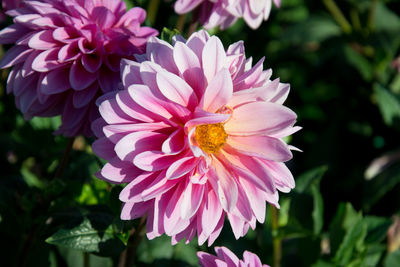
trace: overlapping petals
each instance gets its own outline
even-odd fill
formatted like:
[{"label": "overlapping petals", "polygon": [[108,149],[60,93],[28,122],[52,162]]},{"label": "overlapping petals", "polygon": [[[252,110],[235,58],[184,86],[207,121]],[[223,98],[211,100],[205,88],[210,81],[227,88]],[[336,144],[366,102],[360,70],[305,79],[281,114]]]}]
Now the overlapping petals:
[{"label": "overlapping petals", "polygon": [[280,83],[279,79],[271,80],[272,70],[263,70],[263,59],[253,66],[251,58],[246,59],[243,42],[232,44],[226,51],[217,36],[210,37],[206,31],[198,31],[185,42],[177,41],[172,45],[153,37],[148,41],[146,54],[139,57],[139,62],[122,60],[121,73],[124,90],[106,95],[98,100],[101,117],[93,123],[93,129],[98,139],[93,145],[93,151],[108,162],[97,175],[101,178],[114,183],[127,183],[120,195],[120,200],[124,202],[121,218],[128,220],[147,215],[147,235],[150,239],[165,234],[172,236],[172,244],[184,238],[188,242],[197,234],[199,245],[208,240],[209,245],[214,242],[222,229],[225,217],[229,220],[236,238],[244,236],[250,227],[255,228],[257,221],[264,222],[267,202],[278,207],[278,191],[289,192],[294,186],[294,179],[284,163],[292,158],[290,147],[281,139],[300,129],[294,125],[297,115],[283,104],[289,92],[289,85]]},{"label": "overlapping petals", "polygon": [[206,29],[210,29],[219,25],[221,29],[226,29],[235,22],[239,18],[243,18],[250,27],[254,29],[258,28],[261,24],[263,20],[267,20],[271,10],[272,2],[274,2],[275,6],[280,7],[281,0],[205,0],[177,0],[174,6],[175,10],[178,14],[184,14],[193,10],[200,22]]},{"label": "overlapping petals", "polygon": [[47,116],[62,115],[62,124],[58,132],[67,136],[74,136],[80,134],[91,135],[90,123],[99,117],[98,110],[95,104],[96,98],[103,94],[117,89],[120,78],[120,58],[134,59],[134,54],[144,52],[146,43],[148,38],[157,34],[156,30],[146,27],[141,27],[146,15],[144,10],[140,8],[134,8],[126,12],[126,7],[124,2],[120,0],[111,1],[99,0],[43,0],[39,1],[27,0],[22,7],[8,11],[7,14],[14,17],[14,24],[0,31],[0,43],[7,44],[14,44],[3,57],[0,63],[1,68],[13,67],[9,75],[7,87],[7,92],[15,95],[16,105],[24,113],[25,118],[29,119],[34,116]]},{"label": "overlapping petals", "polygon": [[268,265],[262,264],[259,258],[256,254],[246,251],[243,254],[243,259],[239,259],[232,251],[225,247],[215,247],[216,256],[208,253],[202,252],[197,253],[199,260],[200,266],[205,267],[217,267],[221,266],[232,267],[269,267]]}]

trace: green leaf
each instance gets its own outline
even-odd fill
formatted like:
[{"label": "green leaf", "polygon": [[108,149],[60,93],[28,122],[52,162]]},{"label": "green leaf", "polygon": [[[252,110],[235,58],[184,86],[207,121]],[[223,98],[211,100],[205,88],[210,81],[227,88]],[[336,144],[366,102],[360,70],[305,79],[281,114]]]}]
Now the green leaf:
[{"label": "green leaf", "polygon": [[400,119],[400,101],[398,97],[385,88],[378,84],[377,83],[374,87],[374,91],[377,103],[383,117],[384,121],[387,125],[391,126]]},{"label": "green leaf", "polygon": [[399,32],[400,30],[400,20],[399,16],[388,8],[380,1],[378,1],[375,12],[374,30],[378,31],[395,32]]},{"label": "green leaf", "polygon": [[335,255],[334,259],[338,264],[342,266],[346,266],[350,261],[352,259],[352,255],[355,250],[361,251],[363,244],[364,239],[367,233],[367,227],[365,223],[360,218],[347,232],[344,238]]},{"label": "green leaf", "polygon": [[86,252],[97,253],[108,256],[113,255],[118,255],[124,248],[123,244],[117,236],[118,233],[115,232],[114,228],[111,224],[107,227],[104,225],[106,218],[103,217],[108,215],[97,213],[99,214],[93,214],[90,219],[85,216],[82,222],[77,226],[70,228],[63,228],[59,230],[53,235],[46,239],[46,242],[55,245],[76,249]]},{"label": "green leaf", "polygon": [[341,29],[330,17],[326,16],[322,16],[312,16],[307,20],[302,22],[296,23],[285,32],[282,37],[283,40],[296,44],[301,44],[305,43],[314,42],[320,43],[329,38],[341,35]]},{"label": "green leaf", "polygon": [[367,182],[364,187],[364,194],[365,198],[363,200],[363,209],[368,210],[376,203],[387,193],[392,190],[396,185],[400,183],[400,164],[396,163],[389,167],[384,171],[373,179]]},{"label": "green leaf", "polygon": [[172,40],[175,35],[179,35],[181,33],[176,29],[174,29],[172,30],[165,27],[164,27],[160,35],[160,39],[161,39],[169,43],[172,43]]},{"label": "green leaf", "polygon": [[392,220],[388,218],[385,217],[367,216],[363,219],[367,226],[367,236],[365,242],[371,244],[378,243],[380,242],[386,238],[387,231],[392,223]]},{"label": "green leaf", "polygon": [[313,196],[314,206],[312,214],[313,222],[313,230],[315,235],[319,235],[321,231],[323,226],[323,210],[324,210],[323,206],[323,202],[322,195],[321,196],[319,185],[312,184],[314,185],[311,186],[311,191]]},{"label": "green leaf", "polygon": [[397,250],[389,254],[388,255],[385,260],[384,262],[384,266],[387,267],[396,267],[400,266],[400,250]]},{"label": "green leaf", "polygon": [[321,166],[306,172],[298,177],[296,180],[296,186],[293,190],[298,193],[303,193],[307,191],[310,192],[311,188],[310,190],[312,184],[319,184],[320,180],[327,170],[329,168],[326,166]]},{"label": "green leaf", "polygon": [[354,49],[349,45],[345,45],[347,46],[344,46],[344,54],[345,58],[351,66],[358,70],[359,74],[360,73],[364,80],[369,81],[371,81],[373,77],[373,69],[372,65],[364,56]]}]

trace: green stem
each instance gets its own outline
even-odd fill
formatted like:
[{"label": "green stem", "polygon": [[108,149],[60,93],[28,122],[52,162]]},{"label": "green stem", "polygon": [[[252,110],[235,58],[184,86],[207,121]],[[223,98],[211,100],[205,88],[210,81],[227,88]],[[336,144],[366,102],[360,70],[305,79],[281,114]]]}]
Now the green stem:
[{"label": "green stem", "polygon": [[157,14],[160,1],[161,0],[150,0],[147,10],[147,17],[151,24],[151,26],[154,26],[156,19]]},{"label": "green stem", "polygon": [[182,14],[184,15],[180,15],[178,18],[176,25],[176,28],[182,35],[184,27],[186,19],[186,14]]},{"label": "green stem", "polygon": [[322,0],[324,4],[335,20],[346,34],[347,34],[351,33],[352,29],[350,24],[345,17],[334,1],[335,0]]},{"label": "green stem", "polygon": [[281,265],[282,251],[282,241],[278,234],[279,227],[278,220],[278,211],[276,207],[271,205],[271,226],[272,230],[273,246],[273,263],[272,267],[280,267]]},{"label": "green stem", "polygon": [[83,266],[86,267],[90,267],[90,254],[86,252],[84,252],[83,255],[84,261]]},{"label": "green stem", "polygon": [[137,249],[144,236],[144,231],[143,231],[146,224],[146,218],[145,216],[141,218],[137,227],[133,229],[130,233],[130,237],[128,241],[127,248],[123,252],[120,257],[118,267],[129,267],[136,266],[137,260]]},{"label": "green stem", "polygon": [[352,22],[353,28],[357,31],[361,31],[361,24],[359,14],[356,8],[351,8],[350,13],[350,17]]},{"label": "green stem", "polygon": [[377,7],[378,0],[372,0],[371,5],[369,11],[367,25],[369,30],[372,31],[374,27],[374,23],[376,7]]}]

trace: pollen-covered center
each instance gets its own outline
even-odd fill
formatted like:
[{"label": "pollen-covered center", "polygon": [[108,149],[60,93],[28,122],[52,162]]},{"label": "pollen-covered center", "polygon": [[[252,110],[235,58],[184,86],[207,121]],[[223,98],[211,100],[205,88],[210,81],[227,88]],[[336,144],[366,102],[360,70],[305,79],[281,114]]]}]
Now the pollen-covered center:
[{"label": "pollen-covered center", "polygon": [[200,125],[196,127],[195,134],[195,138],[197,142],[202,150],[208,153],[216,153],[225,143],[228,136],[225,131],[222,123],[215,124],[210,124]]}]

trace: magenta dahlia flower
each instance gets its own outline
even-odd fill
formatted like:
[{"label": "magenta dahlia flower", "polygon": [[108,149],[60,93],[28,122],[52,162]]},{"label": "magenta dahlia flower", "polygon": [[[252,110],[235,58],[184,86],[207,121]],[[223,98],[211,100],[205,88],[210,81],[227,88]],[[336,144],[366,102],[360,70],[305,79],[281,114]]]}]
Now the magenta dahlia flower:
[{"label": "magenta dahlia flower", "polygon": [[246,251],[243,254],[243,260],[239,260],[237,256],[231,251],[225,247],[214,247],[217,256],[208,253],[202,252],[197,253],[199,260],[200,266],[205,267],[217,267],[221,266],[232,267],[269,267],[268,265],[262,264],[259,258],[256,254]]},{"label": "magenta dahlia flower", "polygon": [[288,193],[295,185],[292,175],[284,163],[292,158],[290,147],[280,139],[300,129],[294,126],[297,114],[282,105],[289,92],[289,85],[280,83],[278,79],[270,81],[272,70],[263,70],[263,59],[251,68],[252,60],[245,58],[243,41],[232,44],[226,52],[221,42],[216,36],[210,37],[205,30],[192,34],[186,42],[176,41],[173,46],[155,37],[150,38],[147,47],[147,53],[138,58],[139,62],[122,60],[121,72],[124,90],[99,98],[99,109],[102,117],[93,123],[93,130],[99,139],[93,144],[93,151],[108,162],[98,174],[99,178],[116,183],[128,183],[119,196],[124,203],[121,218],[126,220],[134,219],[147,214],[147,235],[150,239],[165,233],[173,238],[173,243],[185,238],[188,243],[197,233],[200,245],[207,240],[211,244],[220,233],[227,215],[236,238],[245,235],[249,227],[255,228],[257,220],[262,223],[265,218],[266,201],[278,207],[278,190]]},{"label": "magenta dahlia flower", "polygon": [[91,135],[90,123],[99,116],[95,101],[98,96],[117,89],[120,78],[120,58],[134,59],[133,54],[145,52],[145,45],[149,37],[156,35],[157,31],[151,28],[139,26],[145,19],[145,11],[140,8],[134,8],[126,12],[125,2],[118,0],[111,1],[101,0],[46,0],[36,1],[26,0],[23,7],[8,11],[7,14],[14,17],[14,24],[0,31],[0,43],[7,44],[14,44],[3,57],[0,63],[0,68],[13,67],[8,77],[7,92],[14,94],[17,107],[24,113],[25,118],[29,119],[34,116],[47,116],[62,115],[62,124],[57,133],[72,136],[80,134]]},{"label": "magenta dahlia flower", "polygon": [[279,8],[282,0],[177,0],[174,6],[176,14],[184,14],[194,10],[195,14],[200,22],[206,29],[210,29],[219,25],[221,29],[226,29],[231,25],[239,18],[243,18],[248,25],[253,29],[259,28],[263,20],[267,20],[271,11],[272,1]]}]

